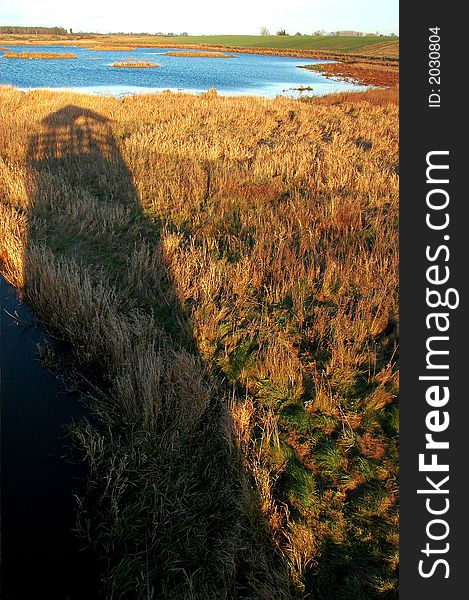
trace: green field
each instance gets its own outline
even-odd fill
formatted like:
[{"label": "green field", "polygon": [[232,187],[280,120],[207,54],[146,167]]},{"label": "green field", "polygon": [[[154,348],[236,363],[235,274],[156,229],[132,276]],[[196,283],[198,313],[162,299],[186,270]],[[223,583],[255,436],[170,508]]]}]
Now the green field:
[{"label": "green field", "polygon": [[368,36],[364,37],[354,36],[280,36],[273,35],[265,36],[240,35],[208,35],[204,36],[185,36],[165,37],[164,40],[171,44],[186,43],[195,44],[205,44],[227,46],[270,48],[316,50],[324,50],[346,52],[350,52],[369,45],[391,41],[397,41],[398,38],[390,36]]}]

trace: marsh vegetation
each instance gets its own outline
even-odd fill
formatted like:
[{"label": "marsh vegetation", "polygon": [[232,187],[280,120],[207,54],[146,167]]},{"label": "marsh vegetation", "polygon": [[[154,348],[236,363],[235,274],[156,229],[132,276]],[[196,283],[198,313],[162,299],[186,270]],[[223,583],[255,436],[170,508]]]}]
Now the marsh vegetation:
[{"label": "marsh vegetation", "polygon": [[163,94],[118,99],[0,87],[0,257],[2,272],[20,291],[46,326],[71,347],[77,366],[100,391],[88,400],[95,417],[72,428],[77,451],[89,467],[89,487],[77,510],[81,538],[108,562],[102,584],[106,598],[237,599],[306,598],[353,600],[397,597],[398,529],[397,500],[398,455],[397,360],[398,312],[398,114],[396,89],[300,100]]}]

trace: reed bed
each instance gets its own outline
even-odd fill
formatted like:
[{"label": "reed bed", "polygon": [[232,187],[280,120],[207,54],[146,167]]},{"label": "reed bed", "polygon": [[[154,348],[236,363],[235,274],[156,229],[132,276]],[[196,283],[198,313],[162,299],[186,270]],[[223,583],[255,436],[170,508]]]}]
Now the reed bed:
[{"label": "reed bed", "polygon": [[80,500],[77,523],[83,539],[107,560],[103,583],[105,598],[188,599],[396,598],[398,553],[397,479],[398,475],[398,305],[398,113],[396,89],[303,100],[163,94],[116,99],[75,94],[0,88],[0,262],[3,273],[15,284],[43,322],[62,340],[68,340],[77,366],[99,391],[87,400],[95,419],[70,428],[79,453],[89,466],[89,494]]},{"label": "reed bed", "polygon": [[38,52],[18,52],[6,51],[3,58],[14,59],[75,59],[78,57],[72,53],[54,53],[46,52],[42,53]]},{"label": "reed bed", "polygon": [[344,104],[344,102],[363,103],[372,104],[378,106],[397,105],[399,101],[399,89],[395,87],[393,88],[372,88],[365,91],[344,92],[326,95],[319,98],[306,97],[301,100],[304,102],[314,102],[323,106]]}]

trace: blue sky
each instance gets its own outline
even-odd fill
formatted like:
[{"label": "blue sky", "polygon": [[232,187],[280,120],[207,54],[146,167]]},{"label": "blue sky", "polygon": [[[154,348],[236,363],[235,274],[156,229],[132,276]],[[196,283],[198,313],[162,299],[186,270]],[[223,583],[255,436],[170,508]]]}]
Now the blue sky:
[{"label": "blue sky", "polygon": [[183,0],[163,2],[152,0],[136,0],[121,2],[117,0],[80,0],[73,2],[61,0],[0,0],[0,25],[26,25],[61,26],[79,31],[111,32],[115,31],[136,32],[171,32],[178,33],[186,31],[192,35],[218,33],[258,34],[261,26],[266,26],[272,34],[282,27],[291,35],[298,31],[308,34],[321,29],[328,31],[347,30],[387,33],[398,33],[398,0],[240,0],[225,2],[218,0]]}]

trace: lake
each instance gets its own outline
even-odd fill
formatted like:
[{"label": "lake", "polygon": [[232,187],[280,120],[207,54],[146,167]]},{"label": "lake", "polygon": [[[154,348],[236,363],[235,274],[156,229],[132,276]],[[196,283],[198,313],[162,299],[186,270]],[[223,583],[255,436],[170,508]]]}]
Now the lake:
[{"label": "lake", "polygon": [[[321,95],[338,92],[367,89],[347,82],[328,79],[322,74],[297,67],[303,65],[328,62],[294,57],[233,53],[236,58],[200,58],[165,56],[166,51],[188,51],[181,48],[139,48],[133,51],[96,51],[85,48],[66,46],[8,46],[9,50],[17,52],[71,52],[77,55],[77,59],[42,60],[22,59],[6,59],[0,53],[0,84],[11,85],[24,89],[40,88],[67,89],[97,94],[107,94],[119,97],[128,94],[156,92],[166,90],[199,93],[215,88],[221,95],[252,95],[268,97],[283,95],[297,97],[302,94]],[[156,62],[161,68],[140,69],[136,68],[116,68],[111,66],[114,62],[124,60],[132,56],[139,61]],[[301,92],[297,88],[308,87],[313,89]]]}]

